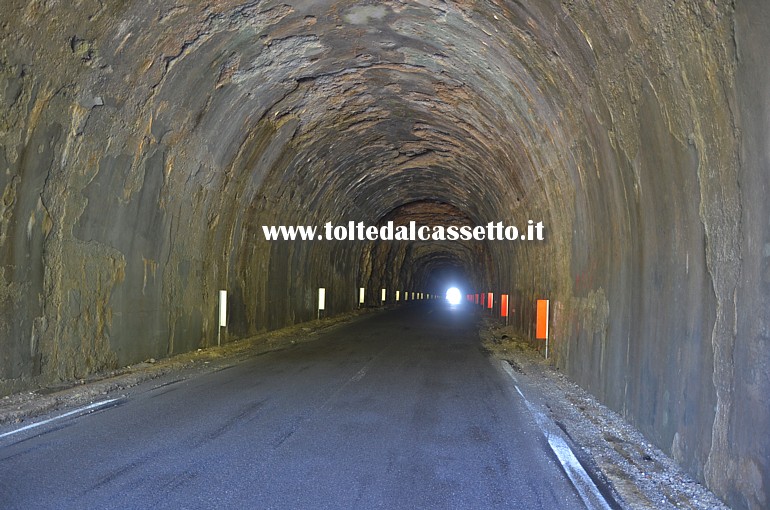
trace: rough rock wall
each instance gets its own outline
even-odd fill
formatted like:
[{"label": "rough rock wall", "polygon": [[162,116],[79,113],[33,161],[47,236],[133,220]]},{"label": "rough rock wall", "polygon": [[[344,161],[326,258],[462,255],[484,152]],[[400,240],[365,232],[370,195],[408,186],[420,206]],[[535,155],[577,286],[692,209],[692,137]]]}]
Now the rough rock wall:
[{"label": "rough rock wall", "polygon": [[[767,186],[766,100],[767,65],[760,60],[769,39],[759,20],[767,20],[767,8],[759,2],[743,2],[735,15],[731,7],[709,2],[639,3],[629,14],[612,2],[570,3],[566,10],[590,49],[587,60],[592,75],[572,81],[576,89],[585,84],[581,100],[563,106],[570,139],[563,150],[574,158],[564,171],[567,179],[555,175],[527,197],[527,210],[538,212],[563,231],[550,239],[557,247],[528,247],[517,254],[519,292],[528,304],[537,297],[550,296],[554,301],[552,346],[556,361],[570,376],[618,410],[735,508],[765,508],[768,503],[770,444],[762,433],[770,417],[770,406],[757,393],[768,390],[767,313],[760,309],[767,295],[762,286],[762,250],[768,233],[762,193]],[[523,327],[532,329],[532,310],[523,307]],[[578,46],[556,49],[562,55]]]},{"label": "rough rock wall", "polygon": [[768,507],[770,499],[770,444],[764,431],[770,430],[770,401],[767,397],[770,386],[770,259],[770,209],[767,198],[770,190],[770,67],[767,63],[767,49],[770,45],[770,10],[766,2],[758,1],[736,2],[735,36],[738,56],[736,125],[740,142],[740,165],[737,176],[741,195],[740,216],[733,228],[739,229],[740,270],[737,287],[733,296],[733,343],[725,354],[732,363],[725,369],[732,378],[729,390],[732,398],[729,406],[720,410],[720,433],[715,442],[715,451],[729,451],[726,462],[713,461],[708,465],[708,479],[712,484],[725,487],[726,497],[738,507]]},{"label": "rough rock wall", "polygon": [[[732,505],[742,509],[767,507],[769,440],[757,431],[768,424],[767,294],[768,228],[764,196],[767,186],[767,9],[761,1],[720,2],[689,0],[683,2],[570,0],[421,2],[186,2],[6,1],[0,22],[0,392],[76,378],[102,369],[188,350],[215,342],[217,289],[230,290],[230,339],[314,317],[317,286],[327,287],[329,314],[355,307],[358,286],[423,290],[453,270],[478,290],[511,291],[521,327],[531,328],[533,298],[548,294],[554,301],[553,355],[572,377],[621,412]],[[343,242],[267,243],[260,225],[400,221],[446,222],[448,215],[460,222],[544,220],[549,241],[539,244],[376,245]]]}]

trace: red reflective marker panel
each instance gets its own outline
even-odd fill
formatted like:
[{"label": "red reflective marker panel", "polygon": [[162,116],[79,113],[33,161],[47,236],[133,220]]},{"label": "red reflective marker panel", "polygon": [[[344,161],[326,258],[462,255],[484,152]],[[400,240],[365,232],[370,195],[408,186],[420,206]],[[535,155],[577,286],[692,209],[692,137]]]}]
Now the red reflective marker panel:
[{"label": "red reflective marker panel", "polygon": [[501,317],[508,317],[508,295],[506,294],[502,294],[501,297]]},{"label": "red reflective marker panel", "polygon": [[536,332],[536,339],[546,340],[548,337],[548,326],[549,304],[549,300],[537,300],[537,309]]},{"label": "red reflective marker panel", "polygon": [[537,314],[536,335],[536,339],[545,339],[545,358],[548,359],[549,347],[549,326],[548,322],[549,318],[549,300],[537,300]]},{"label": "red reflective marker panel", "polygon": [[493,293],[489,292],[487,298],[487,307],[488,309],[492,309],[493,307]]}]

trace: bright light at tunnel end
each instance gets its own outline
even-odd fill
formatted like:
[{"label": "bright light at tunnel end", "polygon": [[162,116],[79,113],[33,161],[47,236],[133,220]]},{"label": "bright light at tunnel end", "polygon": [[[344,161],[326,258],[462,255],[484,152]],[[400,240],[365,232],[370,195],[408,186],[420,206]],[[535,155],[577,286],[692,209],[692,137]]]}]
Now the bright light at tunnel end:
[{"label": "bright light at tunnel end", "polygon": [[446,292],[446,299],[450,305],[454,306],[459,305],[462,299],[461,293],[459,289],[455,287],[450,287]]}]

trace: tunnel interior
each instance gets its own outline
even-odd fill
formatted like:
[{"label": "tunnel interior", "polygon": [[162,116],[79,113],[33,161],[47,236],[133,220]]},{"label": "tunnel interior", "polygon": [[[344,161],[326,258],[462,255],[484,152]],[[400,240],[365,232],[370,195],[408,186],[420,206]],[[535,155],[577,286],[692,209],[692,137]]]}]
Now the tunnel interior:
[{"label": "tunnel interior", "polygon": [[[552,299],[552,363],[631,422],[736,509],[768,505],[770,438],[756,432],[770,428],[769,298],[770,294],[770,216],[766,205],[770,84],[765,55],[770,15],[764,2],[543,0],[519,1],[487,0],[216,2],[11,1],[0,16],[0,193],[0,390],[5,394],[216,344],[217,290],[228,289],[229,341],[316,318],[317,288],[325,287],[330,316],[357,308],[358,287],[367,288],[367,305],[378,305],[380,288],[443,294],[448,286],[512,296],[513,320],[524,332],[532,326],[536,298]],[[262,225],[384,224],[484,225],[491,221],[523,226],[529,220],[543,221],[547,238],[541,242],[266,241]]]}]

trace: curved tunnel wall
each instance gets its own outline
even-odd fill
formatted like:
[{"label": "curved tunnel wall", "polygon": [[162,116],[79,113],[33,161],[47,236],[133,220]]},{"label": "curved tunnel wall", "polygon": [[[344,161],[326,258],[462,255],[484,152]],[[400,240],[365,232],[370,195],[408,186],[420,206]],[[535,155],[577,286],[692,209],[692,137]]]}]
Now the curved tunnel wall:
[{"label": "curved tunnel wall", "polygon": [[[453,269],[477,289],[513,293],[520,327],[530,327],[532,299],[545,295],[554,300],[553,339],[555,363],[635,425],[737,509],[767,505],[770,441],[756,430],[768,430],[768,289],[767,140],[768,67],[763,59],[769,10],[759,1],[726,5],[705,1],[674,2],[400,2],[194,3],[100,2],[85,0],[75,7],[42,1],[11,2],[2,14],[0,69],[0,191],[0,387],[7,392],[209,345],[215,338],[216,290],[230,290],[231,338],[314,318],[316,287],[326,286],[331,314],[354,308],[357,286],[427,289],[436,274]],[[543,220],[548,231],[545,243],[410,246],[357,243],[267,243],[261,237],[261,225],[431,220],[444,224],[450,209],[463,222]]]}]

